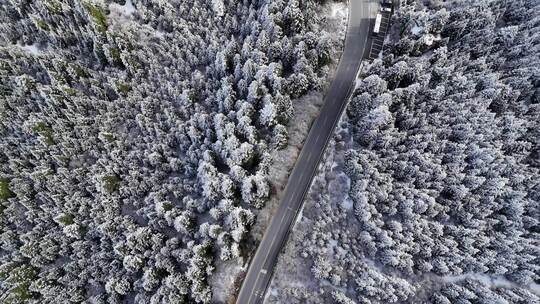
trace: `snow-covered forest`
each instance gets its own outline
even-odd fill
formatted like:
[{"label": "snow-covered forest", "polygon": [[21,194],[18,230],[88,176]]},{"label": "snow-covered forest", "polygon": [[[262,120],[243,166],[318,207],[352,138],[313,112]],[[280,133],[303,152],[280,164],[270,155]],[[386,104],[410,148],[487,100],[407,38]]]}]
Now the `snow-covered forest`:
[{"label": "snow-covered forest", "polygon": [[324,19],[319,15],[323,0],[244,0],[127,0],[105,1],[64,0],[6,0],[0,4],[0,303],[213,303],[209,279],[219,261],[237,260],[239,264],[252,253],[244,249],[243,242],[259,209],[273,193],[267,179],[272,152],[287,146],[288,123],[293,114],[293,101],[307,92],[321,90],[326,81],[337,42],[323,30]]},{"label": "snow-covered forest", "polygon": [[540,13],[540,2],[535,0],[427,1],[403,1],[392,21],[392,28],[380,58],[364,66],[355,92],[313,185],[308,199],[278,267],[267,303],[540,303]]}]

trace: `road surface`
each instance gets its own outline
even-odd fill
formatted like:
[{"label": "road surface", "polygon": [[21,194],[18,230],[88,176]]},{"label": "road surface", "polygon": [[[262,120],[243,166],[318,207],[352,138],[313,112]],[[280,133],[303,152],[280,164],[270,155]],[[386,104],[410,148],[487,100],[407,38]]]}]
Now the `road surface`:
[{"label": "road surface", "polygon": [[303,200],[309,188],[323,154],[344,109],[355,82],[356,76],[363,58],[367,57],[367,50],[370,43],[370,31],[371,19],[370,8],[376,0],[350,0],[348,24],[344,49],[333,81],[326,95],[319,116],[312,126],[290,176],[282,200],[267,229],[252,260],[237,299],[237,304],[248,304],[261,303],[270,280],[280,251],[285,243],[290,230],[298,212],[301,208]]}]

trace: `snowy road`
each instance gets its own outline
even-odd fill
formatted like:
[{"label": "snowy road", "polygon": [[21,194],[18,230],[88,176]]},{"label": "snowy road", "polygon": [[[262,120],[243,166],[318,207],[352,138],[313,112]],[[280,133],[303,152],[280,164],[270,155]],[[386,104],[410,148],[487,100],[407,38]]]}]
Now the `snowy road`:
[{"label": "snowy road", "polygon": [[310,186],[326,147],[343,112],[354,86],[357,73],[362,59],[367,57],[369,48],[371,44],[370,32],[372,20],[375,14],[378,1],[374,0],[350,0],[349,5],[349,14],[347,31],[344,50],[337,69],[336,75],[327,93],[319,116],[312,126],[287,183],[284,196],[266,231],[251,263],[237,299],[237,303],[244,304],[261,303],[263,299],[279,254],[288,237],[289,232],[301,207],[305,196]]}]

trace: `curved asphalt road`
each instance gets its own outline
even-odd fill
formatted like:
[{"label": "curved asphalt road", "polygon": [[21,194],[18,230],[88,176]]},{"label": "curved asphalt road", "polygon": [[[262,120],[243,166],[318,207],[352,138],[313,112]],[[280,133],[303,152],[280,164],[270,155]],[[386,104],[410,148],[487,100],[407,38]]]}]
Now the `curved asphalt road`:
[{"label": "curved asphalt road", "polygon": [[349,0],[349,18],[344,50],[339,63],[335,77],[325,97],[325,101],[319,116],[312,126],[299,156],[296,162],[288,181],[283,198],[267,229],[251,263],[237,299],[237,304],[246,304],[261,303],[268,285],[272,276],[272,272],[277,260],[279,252],[285,243],[290,229],[302,204],[326,147],[333,134],[334,129],[346,105],[354,84],[361,60],[367,56],[367,50],[370,43],[370,2],[378,2],[373,0]]}]

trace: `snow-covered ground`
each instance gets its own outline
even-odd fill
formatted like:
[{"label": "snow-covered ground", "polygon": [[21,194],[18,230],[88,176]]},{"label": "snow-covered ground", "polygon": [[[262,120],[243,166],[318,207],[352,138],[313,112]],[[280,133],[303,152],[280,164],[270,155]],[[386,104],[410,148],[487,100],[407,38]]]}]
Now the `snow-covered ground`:
[{"label": "snow-covered ground", "polygon": [[137,11],[131,0],[126,0],[124,5],[120,5],[116,3],[112,3],[110,4],[110,8],[114,8],[118,9],[120,13],[126,16],[128,16]]},{"label": "snow-covered ground", "polygon": [[39,48],[38,48],[37,44],[27,45],[22,45],[19,43],[16,45],[23,50],[31,54],[36,56],[40,55],[44,53],[44,51]]},{"label": "snow-covered ground", "polygon": [[328,19],[332,21],[338,21],[336,22],[346,23],[347,21],[348,10],[348,6],[346,2],[334,2],[329,4],[329,7],[330,11],[328,14]]},{"label": "snow-covered ground", "polygon": [[325,8],[328,31],[334,34],[339,40],[339,41],[343,42],[345,38],[346,28],[348,16],[348,6],[347,2],[332,2],[327,4]]},{"label": "snow-covered ground", "polygon": [[246,269],[237,263],[236,259],[231,261],[221,262],[216,265],[217,266],[214,273],[210,278],[210,284],[213,288],[213,292],[212,303],[226,303],[231,296],[231,292],[234,290],[235,280],[240,273]]},{"label": "snow-covered ground", "polygon": [[440,277],[441,281],[451,283],[458,283],[465,280],[470,279],[475,280],[480,282],[484,285],[490,288],[500,288],[498,287],[507,288],[524,288],[535,294],[540,295],[540,285],[538,284],[532,283],[526,286],[515,284],[517,283],[513,282],[502,276],[496,276],[490,275],[483,273],[466,273],[459,275],[451,275]]}]

